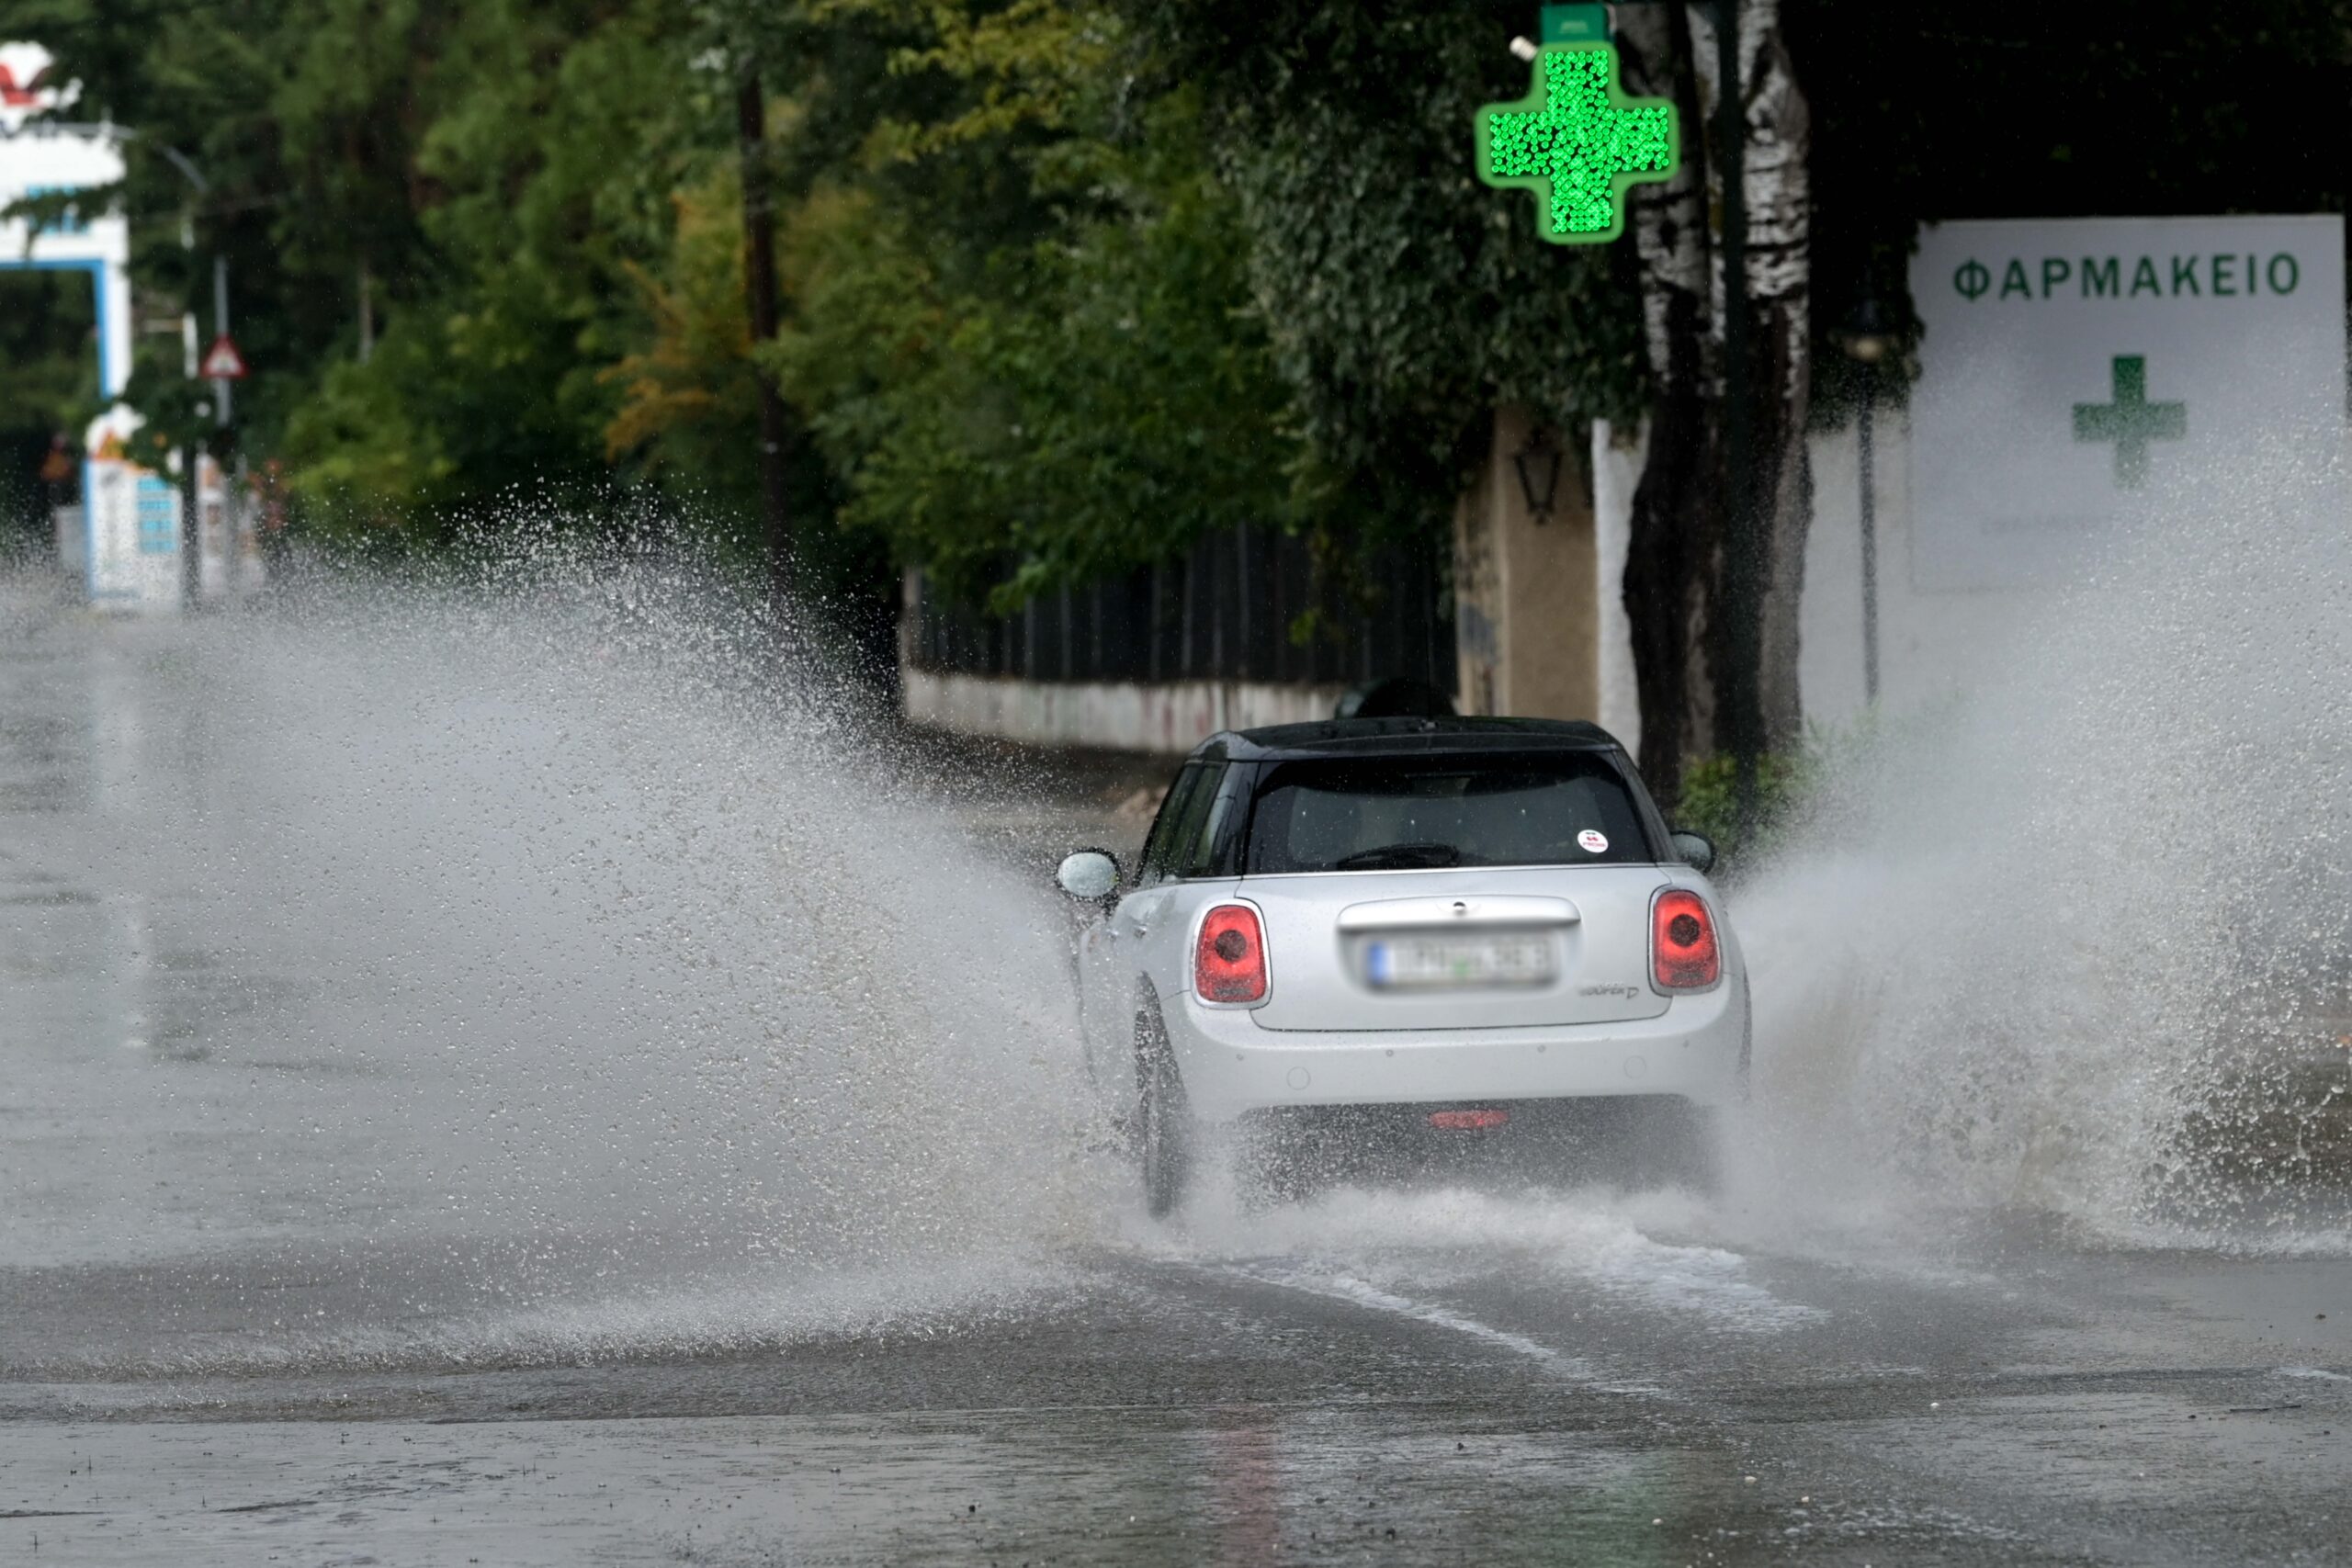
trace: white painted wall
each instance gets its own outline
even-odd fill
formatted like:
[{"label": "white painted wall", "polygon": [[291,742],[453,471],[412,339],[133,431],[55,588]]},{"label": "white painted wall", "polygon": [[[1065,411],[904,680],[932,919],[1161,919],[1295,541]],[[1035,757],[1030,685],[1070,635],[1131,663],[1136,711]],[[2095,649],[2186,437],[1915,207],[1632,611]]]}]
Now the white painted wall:
[{"label": "white painted wall", "polygon": [[1240,682],[1192,681],[1148,683],[1040,682],[929,671],[902,664],[903,710],[910,719],[960,733],[990,736],[1028,743],[1182,754],[1210,734],[1224,730],[1330,718],[1347,686]]},{"label": "white painted wall", "polygon": [[[1874,455],[1882,708],[1901,713],[1966,687],[2006,646],[2018,626],[2042,613],[2055,589],[1935,591],[1920,587],[1910,487],[1913,451],[1908,422],[1900,410],[1884,409],[1876,415]],[[1799,674],[1802,708],[1807,722],[1850,723],[1865,710],[1863,608],[1857,431],[1852,425],[1811,439],[1815,503],[1805,558],[1805,587],[1801,607]]]}]

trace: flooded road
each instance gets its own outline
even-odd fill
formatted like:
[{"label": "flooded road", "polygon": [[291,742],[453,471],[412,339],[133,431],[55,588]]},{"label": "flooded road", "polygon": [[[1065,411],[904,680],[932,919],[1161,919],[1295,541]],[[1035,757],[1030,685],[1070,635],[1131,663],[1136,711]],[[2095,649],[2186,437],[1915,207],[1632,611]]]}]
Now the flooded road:
[{"label": "flooded road", "polygon": [[[1974,1075],[1909,1066],[1923,1031],[1855,1025],[1858,1052],[1905,1093],[1833,1091],[1823,1043],[1861,1002],[1820,975],[1809,881],[1762,883],[1741,907],[1779,1020],[1759,1043],[1758,1108],[1721,1200],[1587,1185],[1340,1189],[1300,1208],[1250,1210],[1216,1179],[1175,1224],[1148,1222],[1075,1044],[1063,922],[1040,869],[1071,838],[1139,831],[1103,796],[889,733],[854,687],[810,677],[777,694],[719,621],[678,615],[659,585],[313,599],[189,626],[96,622],[25,581],[0,582],[0,1561],[78,1562],[2145,1562],[2352,1561],[2352,1247],[2324,1156],[2346,1071],[2318,986],[2259,1036],[2281,1089],[2194,1176],[2253,1169],[2231,1202],[2177,1203],[2178,1131],[2226,1119],[2166,1099],[2218,1036],[2162,1057],[2136,1016],[2113,1032],[2147,1054],[2147,1073],[2025,1082],[2051,1115],[2017,1126],[2019,1084],[2070,1025],[2049,1010],[1944,1013],[1938,1043]],[[1893,1158],[1871,1134],[1928,1115],[1945,1163]]]}]

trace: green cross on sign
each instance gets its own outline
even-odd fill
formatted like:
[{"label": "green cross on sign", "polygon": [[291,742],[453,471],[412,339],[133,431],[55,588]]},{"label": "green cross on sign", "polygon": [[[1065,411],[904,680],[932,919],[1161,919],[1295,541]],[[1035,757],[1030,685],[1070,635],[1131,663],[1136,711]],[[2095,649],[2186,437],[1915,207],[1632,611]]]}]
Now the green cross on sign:
[{"label": "green cross on sign", "polygon": [[1474,119],[1479,175],[1490,186],[1530,189],[1537,196],[1542,237],[1555,243],[1591,243],[1611,242],[1623,233],[1622,197],[1633,183],[1668,179],[1679,164],[1676,115],[1669,100],[1626,98],[1617,85],[1617,52],[1611,44],[1547,45],[1538,54],[1529,96],[1515,103],[1484,106]]},{"label": "green cross on sign", "polygon": [[2074,436],[2077,442],[2114,441],[2113,471],[2118,488],[2139,491],[2143,485],[2148,468],[2148,444],[2153,440],[2180,440],[2187,434],[2186,404],[2178,401],[2149,403],[2145,398],[2145,361],[2143,355],[2116,355],[2112,361],[2113,402],[2106,405],[2081,403],[2073,404]]}]

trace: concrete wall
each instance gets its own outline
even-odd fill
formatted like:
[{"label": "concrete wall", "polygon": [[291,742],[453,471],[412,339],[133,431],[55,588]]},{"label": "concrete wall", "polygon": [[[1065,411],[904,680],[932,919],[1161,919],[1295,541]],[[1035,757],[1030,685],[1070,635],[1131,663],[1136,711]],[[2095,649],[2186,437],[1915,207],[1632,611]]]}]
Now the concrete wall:
[{"label": "concrete wall", "polygon": [[1585,472],[1585,456],[1572,441],[1556,438],[1558,473],[1549,516],[1532,511],[1513,457],[1528,447],[1534,430],[1526,410],[1506,408],[1494,416],[1487,461],[1455,512],[1454,587],[1462,712],[1591,719],[1599,708],[1601,602],[1592,495]]},{"label": "concrete wall", "polygon": [[909,719],[960,733],[991,736],[1029,743],[1182,754],[1216,731],[1329,718],[1346,688],[1340,686],[1242,682],[1188,682],[1145,683],[1036,682],[910,669],[903,669],[903,709]]},{"label": "concrete wall", "polygon": [[[1967,687],[2007,645],[2021,623],[2046,612],[2055,588],[1934,591],[1918,588],[1910,485],[1912,447],[1908,423],[1900,410],[1882,410],[1876,417],[1873,459],[1882,709],[1898,714]],[[1866,708],[1858,433],[1852,425],[1813,438],[1814,515],[1806,549],[1804,591],[1800,618],[1799,681],[1803,710],[1808,722],[1848,723]]]}]

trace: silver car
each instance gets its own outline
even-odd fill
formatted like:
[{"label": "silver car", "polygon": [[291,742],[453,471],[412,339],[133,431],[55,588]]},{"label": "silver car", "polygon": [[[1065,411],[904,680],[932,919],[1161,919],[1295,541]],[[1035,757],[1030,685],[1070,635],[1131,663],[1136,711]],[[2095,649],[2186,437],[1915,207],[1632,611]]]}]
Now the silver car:
[{"label": "silver car", "polygon": [[1702,836],[1669,832],[1621,745],[1591,724],[1500,718],[1359,718],[1217,734],[1194,749],[1165,798],[1131,876],[1103,850],[1080,850],[1063,860],[1057,880],[1086,909],[1080,964],[1091,1067],[1134,1100],[1130,1124],[1153,1214],[1181,1202],[1203,1129],[1238,1125],[1254,1171],[1293,1194],[1336,1159],[1453,1146],[1592,1146],[1605,1125],[1632,1178],[1682,1168],[1707,1175],[1714,1111],[1745,1095],[1750,1024],[1741,952],[1705,874],[1714,852]]}]

